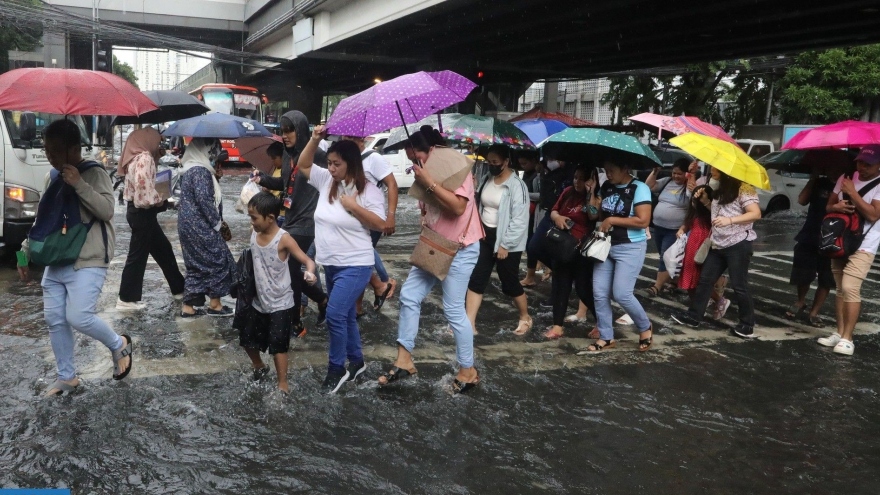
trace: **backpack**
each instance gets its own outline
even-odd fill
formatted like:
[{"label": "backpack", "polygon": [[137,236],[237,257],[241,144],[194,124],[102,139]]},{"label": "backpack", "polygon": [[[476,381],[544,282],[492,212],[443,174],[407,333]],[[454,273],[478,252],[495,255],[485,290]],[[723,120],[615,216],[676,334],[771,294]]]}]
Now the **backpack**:
[{"label": "backpack", "polygon": [[[842,213],[827,213],[823,219],[820,230],[819,251],[825,256],[831,258],[845,258],[850,256],[858,250],[867,232],[863,232],[865,220],[857,211],[850,214]],[[876,179],[862,187],[858,192],[859,196],[863,196],[880,184],[880,179]]]},{"label": "backpack", "polygon": [[[29,251],[31,261],[37,264],[47,266],[66,266],[76,263],[90,229],[98,219],[94,217],[88,224],[81,221],[79,198],[73,187],[65,183],[57,170],[53,169],[50,174],[50,183],[39,203],[35,222],[28,235]],[[94,161],[86,161],[76,166],[80,173],[101,165]],[[105,263],[109,262],[106,225],[100,221],[105,247]]]}]

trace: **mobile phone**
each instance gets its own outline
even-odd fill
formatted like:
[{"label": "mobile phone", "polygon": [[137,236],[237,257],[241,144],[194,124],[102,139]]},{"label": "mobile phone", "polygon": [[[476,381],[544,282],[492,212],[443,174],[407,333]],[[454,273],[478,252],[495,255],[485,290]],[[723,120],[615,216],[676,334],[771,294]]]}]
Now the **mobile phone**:
[{"label": "mobile phone", "polygon": [[574,226],[574,222],[570,219],[568,219],[565,221],[565,225],[566,225],[568,229],[570,229]]}]

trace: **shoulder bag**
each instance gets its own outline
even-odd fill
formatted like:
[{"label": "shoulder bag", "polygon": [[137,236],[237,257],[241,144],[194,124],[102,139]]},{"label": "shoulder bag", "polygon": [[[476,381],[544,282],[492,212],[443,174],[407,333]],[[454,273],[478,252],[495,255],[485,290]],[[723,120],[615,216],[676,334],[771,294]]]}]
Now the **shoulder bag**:
[{"label": "shoulder bag", "polygon": [[410,258],[410,264],[431,274],[441,281],[445,280],[457,252],[462,246],[462,241],[468,230],[475,211],[473,209],[469,220],[458,241],[451,241],[427,226],[423,226],[418,241]]}]

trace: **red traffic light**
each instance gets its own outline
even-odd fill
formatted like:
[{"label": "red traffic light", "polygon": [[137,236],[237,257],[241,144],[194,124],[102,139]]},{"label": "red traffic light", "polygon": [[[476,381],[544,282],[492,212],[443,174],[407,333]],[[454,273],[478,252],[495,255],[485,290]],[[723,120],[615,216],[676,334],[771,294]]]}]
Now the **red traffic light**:
[{"label": "red traffic light", "polygon": [[477,73],[477,77],[478,79],[482,79],[484,76],[484,72],[482,71],[478,71]]}]

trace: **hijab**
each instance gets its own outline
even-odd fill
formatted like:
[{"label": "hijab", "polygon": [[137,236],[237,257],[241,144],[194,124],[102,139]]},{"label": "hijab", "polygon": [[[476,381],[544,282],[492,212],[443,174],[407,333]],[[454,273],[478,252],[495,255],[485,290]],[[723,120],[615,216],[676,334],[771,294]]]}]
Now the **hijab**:
[{"label": "hijab", "polygon": [[133,131],[128,137],[117,169],[117,175],[123,176],[127,175],[128,165],[136,156],[142,153],[149,153],[155,162],[159,160],[159,146],[161,141],[161,137],[158,131],[151,127],[147,127]]},{"label": "hijab", "polygon": [[215,171],[213,164],[220,152],[221,146],[219,140],[208,138],[194,138],[187,147],[182,159],[182,166],[181,175],[185,174],[190,170],[197,167],[202,167],[210,171],[214,186],[214,199],[217,206],[221,205],[222,199],[222,193],[218,182],[216,178]]}]

